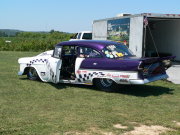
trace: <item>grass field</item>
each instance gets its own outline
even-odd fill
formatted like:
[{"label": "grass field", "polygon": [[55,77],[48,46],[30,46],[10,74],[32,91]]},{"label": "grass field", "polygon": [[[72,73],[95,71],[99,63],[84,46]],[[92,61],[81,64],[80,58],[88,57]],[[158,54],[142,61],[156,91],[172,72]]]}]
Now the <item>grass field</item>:
[{"label": "grass field", "polygon": [[[17,135],[21,134],[38,135],[61,135],[65,134],[69,135],[74,134],[91,135],[105,135],[134,134],[129,131],[133,131],[138,127],[144,126],[149,127],[160,125],[166,129],[170,129],[163,133],[166,135],[180,135],[180,85],[176,85],[166,81],[159,81],[141,86],[130,86],[121,88],[118,92],[109,93],[97,90],[97,89],[91,86],[73,85],[62,84],[56,85],[53,84],[27,80],[25,76],[20,77],[16,75],[20,67],[17,62],[18,58],[26,56],[32,56],[38,53],[28,52],[0,52],[0,134],[5,135],[13,134]],[[145,133],[148,129],[143,132]]]}]

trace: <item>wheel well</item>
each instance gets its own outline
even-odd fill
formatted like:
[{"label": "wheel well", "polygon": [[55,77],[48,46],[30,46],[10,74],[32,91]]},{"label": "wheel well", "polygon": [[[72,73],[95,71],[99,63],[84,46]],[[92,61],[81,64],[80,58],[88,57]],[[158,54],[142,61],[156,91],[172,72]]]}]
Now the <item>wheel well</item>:
[{"label": "wheel well", "polygon": [[[94,85],[96,81],[97,80],[102,78],[93,78],[92,82],[93,84]],[[114,79],[110,78],[104,78],[106,79],[110,79],[115,83],[116,83]]]},{"label": "wheel well", "polygon": [[26,67],[24,70],[23,75],[27,75],[28,71],[29,71],[30,67]]},{"label": "wheel well", "polygon": [[97,80],[100,78],[94,78],[93,77],[92,84],[95,85],[96,81]]},{"label": "wheel well", "polygon": [[28,73],[30,69],[30,68],[34,68],[36,70],[38,78],[38,80],[41,80],[42,82],[42,80],[37,71],[36,68],[32,67],[26,67],[24,70],[24,71],[23,75],[27,75],[28,77]]}]

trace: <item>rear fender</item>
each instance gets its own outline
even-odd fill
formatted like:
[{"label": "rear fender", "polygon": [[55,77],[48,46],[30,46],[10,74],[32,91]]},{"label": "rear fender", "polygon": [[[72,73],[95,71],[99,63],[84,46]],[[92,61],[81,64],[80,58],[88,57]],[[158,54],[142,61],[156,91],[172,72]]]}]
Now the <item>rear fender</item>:
[{"label": "rear fender", "polygon": [[138,69],[141,70],[143,70],[146,65],[151,65],[155,63],[159,63],[166,69],[168,69],[171,65],[171,61],[175,59],[174,58],[177,56],[167,56],[169,57],[165,57],[159,58],[160,57],[149,58],[141,59]]},{"label": "rear fender", "polygon": [[167,60],[175,60],[173,59],[177,57],[175,56],[169,56],[165,57],[159,58],[160,61]]},{"label": "rear fender", "polygon": [[173,61],[176,56],[170,56],[166,57],[159,58],[160,60],[161,62],[162,60],[162,63],[166,70],[170,67],[172,66],[172,59]]},{"label": "rear fender", "polygon": [[177,56],[170,56],[166,57],[153,57],[143,58],[139,60],[142,61],[143,64],[150,64],[158,62],[161,62],[165,60],[172,60],[170,61],[175,60],[173,59]]}]

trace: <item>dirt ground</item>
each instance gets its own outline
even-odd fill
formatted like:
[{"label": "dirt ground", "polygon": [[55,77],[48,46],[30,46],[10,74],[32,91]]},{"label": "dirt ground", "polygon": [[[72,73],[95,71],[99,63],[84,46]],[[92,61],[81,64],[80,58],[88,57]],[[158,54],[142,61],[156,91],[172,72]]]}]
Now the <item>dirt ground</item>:
[{"label": "dirt ground", "polygon": [[[159,134],[165,133],[169,131],[174,131],[174,129],[172,129],[158,125],[153,125],[149,126],[145,125],[141,125],[135,122],[130,123],[135,125],[133,130],[129,131],[126,132],[121,135],[161,135]],[[93,128],[88,129],[86,132],[66,132],[65,135],[91,135],[95,134],[104,135],[118,135],[112,132],[106,132],[101,130],[101,129],[93,127]],[[118,124],[113,125],[114,128],[125,130],[129,128],[128,127],[118,123]],[[174,121],[173,121],[176,125],[176,126],[180,127],[180,122]]]}]

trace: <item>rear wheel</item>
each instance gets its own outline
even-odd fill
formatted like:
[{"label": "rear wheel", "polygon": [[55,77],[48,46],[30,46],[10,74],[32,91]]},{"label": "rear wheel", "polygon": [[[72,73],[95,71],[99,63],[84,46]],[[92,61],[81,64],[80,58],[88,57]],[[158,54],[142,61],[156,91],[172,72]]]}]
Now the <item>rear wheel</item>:
[{"label": "rear wheel", "polygon": [[115,90],[115,89],[117,85],[112,79],[102,78],[98,78],[100,79],[96,79],[95,82],[96,87],[100,89],[101,90],[109,92]]},{"label": "rear wheel", "polygon": [[33,80],[39,80],[39,77],[35,68],[31,67],[30,67],[27,74],[28,79]]}]

